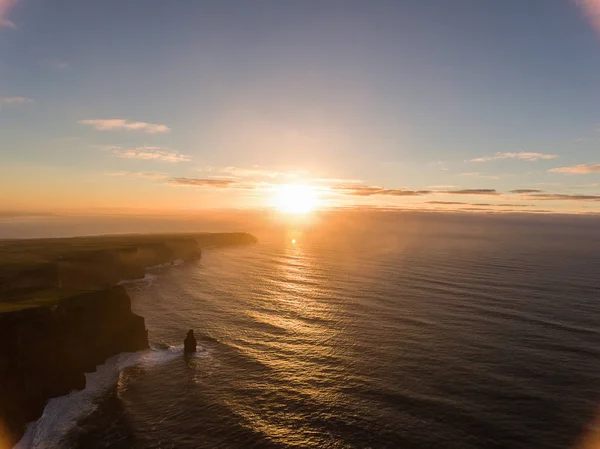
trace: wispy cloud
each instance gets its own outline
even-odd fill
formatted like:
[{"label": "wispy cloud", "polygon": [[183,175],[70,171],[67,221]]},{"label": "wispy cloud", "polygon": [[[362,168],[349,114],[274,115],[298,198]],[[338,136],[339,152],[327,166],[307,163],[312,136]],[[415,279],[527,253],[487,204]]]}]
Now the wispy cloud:
[{"label": "wispy cloud", "polygon": [[[34,99],[23,97],[0,97],[0,105],[17,104],[23,104],[32,103]],[[0,0],[1,3],[2,0]]]},{"label": "wispy cloud", "polygon": [[459,175],[463,176],[480,178],[485,179],[496,180],[500,179],[500,176],[494,175],[488,175],[482,174],[478,172],[465,172],[467,173],[462,173]]},{"label": "wispy cloud", "polygon": [[511,190],[510,193],[517,194],[522,194],[537,193],[541,193],[542,191],[543,190],[535,189],[514,189],[516,190]]},{"label": "wispy cloud", "polygon": [[510,159],[515,159],[527,161],[533,161],[555,159],[559,155],[537,153],[531,152],[509,152],[503,153],[499,152],[492,156],[482,157],[470,160],[469,162],[485,162],[497,160]]},{"label": "wispy cloud", "polygon": [[206,166],[197,168],[198,172],[210,173],[209,177],[213,177],[236,179],[241,179],[249,181],[284,182],[290,182],[302,179],[309,179],[309,172],[301,170],[290,170],[275,168],[268,168],[255,165],[251,167],[240,167],[232,166],[220,167]]},{"label": "wispy cloud", "polygon": [[525,204],[504,204],[482,203],[470,203],[466,202],[446,201],[429,201],[425,204],[440,205],[459,205],[463,206],[486,207],[493,207],[504,208],[508,207],[517,208],[523,208],[534,207],[536,206]]},{"label": "wispy cloud", "polygon": [[129,159],[154,160],[174,163],[191,161],[190,157],[181,153],[177,152],[165,147],[150,146],[132,147],[126,147],[106,145],[107,146],[97,146],[96,148],[106,151],[110,151],[114,156]]},{"label": "wispy cloud", "polygon": [[600,164],[579,164],[581,165],[563,167],[555,168],[548,171],[554,173],[579,174],[585,174],[596,173],[600,172]]},{"label": "wispy cloud", "polygon": [[[447,194],[465,195],[496,196],[501,195],[495,189],[472,189],[444,191],[424,190],[397,189],[387,188],[379,186],[362,185],[354,183],[341,183],[328,186],[314,187],[327,191],[343,195],[359,197],[387,196],[392,197],[418,197],[440,193]],[[172,178],[169,182],[170,184],[194,186],[213,187],[226,187],[238,189],[247,189],[264,188],[271,189],[275,186],[279,185],[279,181],[254,182],[247,179],[238,179],[224,178],[216,176],[209,176],[205,178]]]},{"label": "wispy cloud", "polygon": [[441,192],[442,193],[461,195],[489,195],[494,196],[499,195],[501,194],[494,189],[464,189],[462,190],[453,190]]},{"label": "wispy cloud", "polygon": [[295,178],[299,176],[299,172],[289,171],[282,171],[267,169],[256,166],[249,168],[244,168],[232,166],[228,166],[218,170],[221,172],[237,178],[268,178],[272,179],[279,178]]},{"label": "wispy cloud", "polygon": [[413,190],[395,189],[387,189],[382,187],[376,186],[345,185],[344,185],[334,185],[330,189],[346,195],[359,196],[367,196],[380,195],[404,197],[426,195],[432,193],[430,190],[421,190],[417,191]]},{"label": "wispy cloud", "polygon": [[169,176],[163,173],[149,172],[135,172],[119,171],[117,172],[109,172],[105,174],[108,176],[116,176],[136,178],[146,179],[150,179],[155,180],[164,179]]},{"label": "wispy cloud", "polygon": [[94,119],[90,120],[80,120],[78,123],[91,126],[98,130],[103,131],[115,130],[138,131],[149,133],[149,134],[164,133],[170,132],[171,130],[168,126],[161,124],[155,124],[143,122],[131,121],[120,119]]},{"label": "wispy cloud", "polygon": [[426,204],[439,205],[470,205],[471,203],[458,202],[452,201],[427,201]]},{"label": "wispy cloud", "polygon": [[0,0],[0,27],[6,27],[16,29],[16,25],[8,19],[8,15],[18,0]]},{"label": "wispy cloud", "polygon": [[600,195],[582,195],[560,194],[532,194],[524,196],[528,199],[545,200],[568,201],[600,201]]},{"label": "wispy cloud", "polygon": [[190,186],[205,187],[212,187],[225,188],[232,187],[238,183],[232,180],[205,179],[177,177],[172,179],[167,183],[174,185]]}]

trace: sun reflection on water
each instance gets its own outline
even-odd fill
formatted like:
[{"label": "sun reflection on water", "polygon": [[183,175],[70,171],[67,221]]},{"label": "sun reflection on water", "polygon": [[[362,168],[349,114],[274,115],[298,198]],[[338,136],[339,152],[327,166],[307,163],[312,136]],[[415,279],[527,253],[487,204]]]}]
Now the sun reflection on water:
[{"label": "sun reflection on water", "polygon": [[263,331],[255,342],[239,347],[249,356],[258,360],[268,368],[270,380],[274,385],[286,386],[268,392],[270,402],[273,396],[281,398],[280,402],[289,404],[290,409],[284,414],[277,413],[277,419],[270,419],[273,410],[259,408],[239,410],[240,404],[236,405],[238,411],[243,414],[246,421],[255,431],[267,435],[286,445],[321,447],[332,442],[332,435],[324,429],[322,433],[298,424],[309,417],[303,415],[301,404],[319,403],[326,406],[339,403],[341,393],[339,389],[345,383],[339,380],[346,376],[343,359],[344,344],[340,345],[339,304],[335,301],[325,301],[327,288],[327,274],[311,246],[292,238],[282,245],[281,252],[274,261],[273,272],[265,286],[263,300],[260,306],[246,312]]}]

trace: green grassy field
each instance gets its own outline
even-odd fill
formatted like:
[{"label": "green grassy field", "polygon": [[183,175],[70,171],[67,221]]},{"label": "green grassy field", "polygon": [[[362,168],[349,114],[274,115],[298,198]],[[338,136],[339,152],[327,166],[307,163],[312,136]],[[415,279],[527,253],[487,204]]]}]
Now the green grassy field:
[{"label": "green grassy field", "polygon": [[207,247],[244,244],[257,242],[253,236],[243,233],[186,233],[179,234],[118,235],[48,239],[0,240],[0,313],[56,304],[62,299],[87,291],[107,288],[123,280],[143,277],[147,268],[178,259],[191,260],[200,256],[201,249]]},{"label": "green grassy field", "polygon": [[17,300],[9,301],[4,302],[0,301],[0,313],[12,312],[39,307],[45,307],[55,305],[62,299],[91,291],[92,290],[79,290],[57,289],[49,289],[47,290],[38,290],[22,297]]}]

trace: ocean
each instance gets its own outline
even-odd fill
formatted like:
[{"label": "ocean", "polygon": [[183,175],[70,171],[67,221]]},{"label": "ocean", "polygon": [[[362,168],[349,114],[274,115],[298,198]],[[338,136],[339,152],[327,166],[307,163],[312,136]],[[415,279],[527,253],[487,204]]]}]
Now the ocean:
[{"label": "ocean", "polygon": [[[152,269],[143,281],[127,284],[135,312],[145,317],[152,348],[145,352],[115,356],[89,376],[87,389],[51,401],[19,446],[23,448],[466,448],[583,448],[594,431],[600,400],[600,221],[573,217],[484,216],[433,214],[398,214],[381,212],[367,215],[341,214],[321,220],[283,224],[256,231],[261,242],[255,245],[205,250],[199,262]],[[201,351],[190,357],[183,356],[183,340],[189,328],[195,331]]]}]

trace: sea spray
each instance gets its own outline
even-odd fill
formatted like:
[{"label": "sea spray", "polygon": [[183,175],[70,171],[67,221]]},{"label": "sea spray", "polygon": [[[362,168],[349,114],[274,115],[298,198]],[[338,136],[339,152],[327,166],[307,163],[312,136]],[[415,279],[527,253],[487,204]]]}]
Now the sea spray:
[{"label": "sea spray", "polygon": [[109,358],[104,364],[98,366],[96,372],[86,373],[86,388],[79,391],[72,391],[69,395],[51,399],[47,404],[41,417],[36,421],[28,425],[26,433],[13,449],[47,449],[60,447],[61,441],[77,424],[79,420],[88,416],[95,411],[102,396],[117,383],[122,372],[126,369],[135,365],[146,366],[153,366],[165,363],[183,355],[183,348],[179,346],[156,345],[151,349],[134,353],[122,353]]}]

